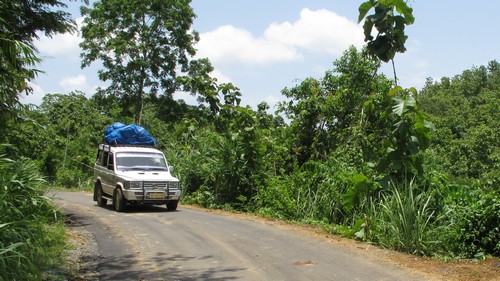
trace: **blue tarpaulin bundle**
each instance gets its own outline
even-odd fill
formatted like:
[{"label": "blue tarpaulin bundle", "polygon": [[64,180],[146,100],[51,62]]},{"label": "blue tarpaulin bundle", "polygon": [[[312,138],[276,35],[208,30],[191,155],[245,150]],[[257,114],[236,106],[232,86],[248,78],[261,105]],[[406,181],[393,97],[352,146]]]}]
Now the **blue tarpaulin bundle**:
[{"label": "blue tarpaulin bundle", "polygon": [[148,145],[155,146],[157,143],[156,139],[151,136],[147,130],[140,126],[135,124],[127,125],[117,122],[112,125],[108,126],[105,130],[105,139],[108,144],[123,145]]},{"label": "blue tarpaulin bundle", "polygon": [[117,122],[109,126],[105,129],[105,136],[109,134],[115,130],[126,126],[126,125],[120,122]]}]

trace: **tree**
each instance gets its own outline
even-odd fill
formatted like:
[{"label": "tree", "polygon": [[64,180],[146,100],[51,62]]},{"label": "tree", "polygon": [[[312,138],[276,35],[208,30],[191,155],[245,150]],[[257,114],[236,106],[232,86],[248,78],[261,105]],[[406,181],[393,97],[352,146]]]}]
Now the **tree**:
[{"label": "tree", "polygon": [[[405,26],[410,25],[414,23],[413,9],[408,6],[404,0],[370,0],[360,4],[359,11],[358,23],[365,19],[364,28],[365,41],[368,42],[367,47],[370,54],[379,59],[385,62],[392,61],[396,86],[397,84],[397,78],[393,59],[397,51],[401,53],[406,51],[405,43],[407,39],[405,32]],[[373,26],[378,30],[375,39],[372,35]],[[373,8],[375,13],[366,17],[366,14]]]},{"label": "tree", "polygon": [[73,187],[77,186],[82,182],[90,178],[92,165],[95,159],[95,150],[98,144],[102,142],[104,134],[103,128],[112,121],[109,117],[102,114],[96,107],[95,100],[88,100],[83,93],[74,92],[69,94],[49,94],[45,96],[39,110],[45,117],[43,129],[39,138],[45,138],[44,144],[46,148],[38,160],[42,171],[50,180],[54,180],[64,186]]},{"label": "tree", "polygon": [[156,96],[161,89],[164,95],[171,96],[179,86],[176,78],[179,72],[187,72],[189,68],[189,57],[195,54],[194,44],[200,39],[198,33],[190,30],[195,15],[189,4],[191,0],[158,0],[146,1],[124,0],[102,0],[94,2],[93,8],[85,7],[81,8],[82,15],[86,16],[82,30],[82,36],[84,40],[81,44],[82,67],[87,67],[93,62],[99,60],[103,62],[103,69],[99,70],[99,78],[103,81],[111,81],[110,86],[105,90],[109,93],[119,95],[123,98],[127,98],[134,104],[135,112],[135,122],[140,125],[144,96],[148,93]]},{"label": "tree", "polygon": [[456,177],[463,179],[479,179],[493,187],[498,180],[500,161],[499,137],[500,127],[500,109],[499,104],[500,94],[500,64],[496,61],[490,61],[487,66],[474,67],[450,78],[443,77],[440,82],[433,82],[430,78],[421,92],[422,109],[431,117],[432,122],[436,124],[436,136],[433,140],[432,147],[440,156],[440,160],[446,171]]},{"label": "tree", "polygon": [[[18,95],[22,92],[31,93],[32,89],[27,82],[34,79],[41,71],[34,68],[41,60],[36,56],[37,52],[33,44],[33,40],[38,38],[37,32],[41,32],[50,37],[58,33],[71,32],[75,30],[75,23],[71,18],[71,14],[58,9],[66,8],[65,4],[59,1],[49,0],[39,0],[35,1],[27,0],[0,0],[0,118],[1,122],[5,122],[8,118],[13,117],[20,105]],[[0,127],[5,128],[5,123],[2,123]]]},{"label": "tree", "polygon": [[361,134],[366,137],[382,127],[378,123],[382,122],[378,116],[377,112],[382,110],[383,97],[381,93],[388,91],[390,83],[386,77],[374,75],[379,67],[379,63],[366,56],[366,50],[358,51],[354,46],[345,51],[342,57],[332,63],[335,68],[326,72],[324,78],[318,80],[311,78],[306,79],[299,85],[290,89],[286,88],[281,92],[292,101],[280,104],[279,110],[285,113],[287,118],[291,120],[289,127],[292,155],[296,156],[299,164],[305,163],[309,160],[325,160],[329,152],[341,147],[353,147],[352,141]]}]

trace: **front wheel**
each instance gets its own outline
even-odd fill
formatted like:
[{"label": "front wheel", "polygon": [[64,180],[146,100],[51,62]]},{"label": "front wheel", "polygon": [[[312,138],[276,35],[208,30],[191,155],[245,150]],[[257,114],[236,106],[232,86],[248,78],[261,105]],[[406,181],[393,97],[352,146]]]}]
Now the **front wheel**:
[{"label": "front wheel", "polygon": [[126,206],[125,204],[126,204],[124,199],[123,196],[121,189],[117,188],[118,189],[115,189],[113,201],[115,210],[118,212],[122,212],[125,210]]},{"label": "front wheel", "polygon": [[168,201],[166,204],[167,210],[170,211],[175,211],[177,209],[178,205],[178,200],[174,200],[176,201]]}]

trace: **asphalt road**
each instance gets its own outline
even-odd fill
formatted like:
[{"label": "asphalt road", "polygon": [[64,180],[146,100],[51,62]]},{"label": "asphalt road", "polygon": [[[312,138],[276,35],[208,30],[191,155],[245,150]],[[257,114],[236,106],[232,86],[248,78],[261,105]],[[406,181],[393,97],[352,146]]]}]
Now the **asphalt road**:
[{"label": "asphalt road", "polygon": [[66,213],[78,218],[80,224],[94,235],[99,251],[98,270],[99,280],[293,280],[425,280],[424,277],[376,259],[365,257],[362,253],[288,227],[281,226],[261,220],[255,220],[239,216],[213,213],[181,206],[174,212],[167,212],[164,206],[129,208],[125,213],[116,213],[111,207],[105,208],[98,207],[89,193],[57,192],[55,197]]}]

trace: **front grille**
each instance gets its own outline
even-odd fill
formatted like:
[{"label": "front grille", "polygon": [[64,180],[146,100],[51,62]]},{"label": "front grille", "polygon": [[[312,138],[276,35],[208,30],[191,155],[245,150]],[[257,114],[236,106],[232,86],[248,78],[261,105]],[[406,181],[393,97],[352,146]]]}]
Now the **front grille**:
[{"label": "front grille", "polygon": [[145,180],[144,185],[144,189],[158,190],[161,189],[163,190],[166,189],[167,185],[167,182],[146,182]]}]

